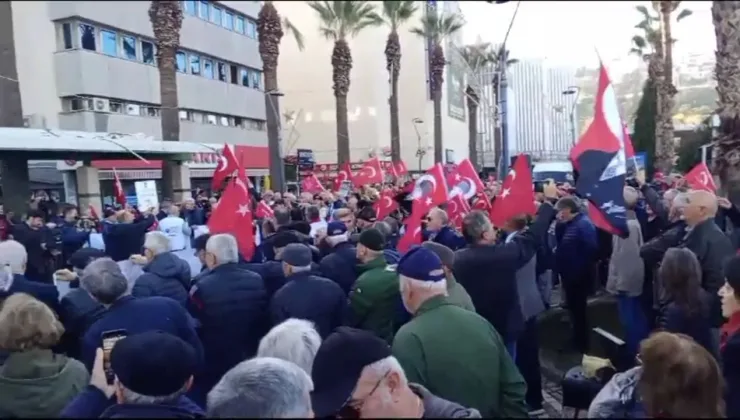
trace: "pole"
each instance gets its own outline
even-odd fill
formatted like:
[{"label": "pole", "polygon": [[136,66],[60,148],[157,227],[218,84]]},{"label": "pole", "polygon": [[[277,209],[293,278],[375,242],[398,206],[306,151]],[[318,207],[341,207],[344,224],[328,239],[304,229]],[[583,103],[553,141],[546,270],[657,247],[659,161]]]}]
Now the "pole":
[{"label": "pole", "polygon": [[506,43],[521,4],[521,0],[519,0],[510,22],[499,52],[498,63],[499,89],[499,104],[501,123],[502,152],[501,157],[501,164],[499,168],[499,179],[504,180],[508,172],[510,159],[509,154],[509,145],[507,109],[508,90],[507,69],[507,63],[505,62],[508,58],[506,52]]},{"label": "pole", "polygon": [[[270,176],[270,184],[273,190],[278,192],[282,192],[286,191],[285,169],[283,157],[283,144],[281,121],[280,115],[278,111],[279,107],[278,98],[282,95],[278,92],[271,91],[264,94],[269,107],[269,112],[267,128],[268,130],[268,146],[270,158],[270,166],[269,170]],[[272,116],[271,122],[269,117]]]},{"label": "pole", "polygon": [[576,118],[576,113],[579,95],[580,95],[580,88],[576,87],[575,91],[575,95],[573,103],[571,106],[570,115],[571,133],[572,141],[572,145],[575,146],[577,142]]}]

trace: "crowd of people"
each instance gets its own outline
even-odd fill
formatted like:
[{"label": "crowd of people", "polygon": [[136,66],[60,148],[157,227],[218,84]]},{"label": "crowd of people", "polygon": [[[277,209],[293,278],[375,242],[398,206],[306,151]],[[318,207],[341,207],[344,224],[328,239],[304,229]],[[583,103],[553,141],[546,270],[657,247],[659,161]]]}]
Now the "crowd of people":
[{"label": "crowd of people", "polygon": [[[486,212],[473,210],[455,228],[444,205],[431,209],[424,219],[421,244],[401,253],[397,248],[410,207],[406,185],[363,186],[344,197],[329,191],[309,195],[252,190],[252,209],[267,205],[270,214],[255,221],[256,252],[243,256],[234,235],[208,233],[208,218],[218,199],[201,196],[178,204],[165,199],[159,209],[105,208],[100,221],[76,207],[34,199],[22,218],[2,218],[0,261],[0,417],[298,418],[319,417],[467,418],[540,416],[543,410],[537,318],[554,304],[565,308],[572,324],[572,349],[585,355],[591,350],[588,298],[601,289],[615,296],[627,348],[635,363],[606,382],[589,409],[589,417],[740,417],[740,337],[740,260],[734,227],[740,227],[740,212],[728,200],[702,190],[690,190],[679,180],[647,183],[640,177],[623,188],[630,236],[618,237],[595,227],[584,202],[566,187],[547,184],[536,194],[537,214],[513,216],[501,226],[494,226]],[[373,204],[387,188],[397,197],[399,208],[379,221]],[[488,182],[485,199],[494,200],[500,184]],[[563,302],[550,302],[553,287],[560,287]]]}]

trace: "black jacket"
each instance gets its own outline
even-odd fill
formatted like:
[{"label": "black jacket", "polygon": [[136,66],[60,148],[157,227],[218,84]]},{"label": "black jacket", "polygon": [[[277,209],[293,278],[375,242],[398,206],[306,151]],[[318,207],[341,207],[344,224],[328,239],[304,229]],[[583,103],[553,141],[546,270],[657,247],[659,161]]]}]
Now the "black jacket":
[{"label": "black jacket", "polygon": [[62,299],[60,306],[60,319],[64,326],[65,330],[62,340],[63,349],[70,358],[81,359],[80,339],[91,325],[92,325],[105,314],[106,310],[104,306],[97,302],[84,290],[76,288],[67,293]]},{"label": "black jacket", "polygon": [[326,278],[331,279],[340,286],[344,293],[348,295],[358,276],[357,267],[356,247],[348,242],[343,242],[332,248],[330,253],[322,258],[320,264],[320,270]]},{"label": "black jacket", "polygon": [[143,245],[145,233],[153,225],[156,220],[153,215],[131,223],[115,223],[104,221],[102,234],[105,247],[106,254],[116,262],[127,260],[132,255],[141,253],[141,249]]},{"label": "black jacket", "polygon": [[326,278],[315,276],[310,273],[296,273],[287,278],[287,283],[275,293],[270,304],[270,312],[272,324],[276,325],[290,318],[306,319],[313,322],[322,339],[327,337],[333,330],[344,323],[348,304],[347,297],[341,288],[334,282]]},{"label": "black jacket", "polygon": [[83,391],[74,398],[60,414],[59,418],[205,418],[203,410],[186,397],[182,396],[177,401],[166,404],[114,404],[98,389],[89,384]]},{"label": "black jacket", "polygon": [[60,314],[59,299],[59,293],[56,287],[52,284],[43,283],[35,281],[28,280],[25,276],[16,274],[10,287],[6,292],[0,290],[0,302],[10,295],[17,293],[24,293],[29,295],[44,303],[52,309],[56,314]]},{"label": "black jacket", "polygon": [[53,270],[49,264],[49,253],[46,251],[52,246],[53,240],[50,230],[45,227],[37,229],[33,229],[26,223],[21,223],[13,226],[12,234],[14,239],[25,247],[27,254],[27,262],[25,274],[26,278],[30,280],[51,283]]},{"label": "black jacket", "polygon": [[150,263],[143,267],[144,274],[137,278],[131,292],[135,296],[139,297],[158,296],[168,297],[178,302],[184,306],[187,304],[191,276],[189,264],[185,261],[171,253],[164,253],[154,257]]}]

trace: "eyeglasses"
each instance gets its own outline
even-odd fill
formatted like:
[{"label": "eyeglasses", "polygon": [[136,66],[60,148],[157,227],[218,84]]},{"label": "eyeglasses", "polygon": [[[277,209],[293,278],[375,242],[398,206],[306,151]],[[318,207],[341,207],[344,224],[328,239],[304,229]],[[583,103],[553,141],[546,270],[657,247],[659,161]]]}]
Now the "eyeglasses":
[{"label": "eyeglasses", "polygon": [[360,418],[362,408],[365,403],[377,390],[385,378],[389,375],[391,371],[389,369],[377,382],[371,390],[365,397],[358,399],[353,400],[351,396],[345,404],[339,409],[337,413],[337,417],[342,418]]}]

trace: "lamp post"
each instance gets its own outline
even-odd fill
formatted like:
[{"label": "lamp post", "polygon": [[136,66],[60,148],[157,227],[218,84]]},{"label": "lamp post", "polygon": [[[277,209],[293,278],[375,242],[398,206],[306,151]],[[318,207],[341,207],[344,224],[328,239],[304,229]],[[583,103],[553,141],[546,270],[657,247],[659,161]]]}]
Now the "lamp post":
[{"label": "lamp post", "polygon": [[422,172],[422,166],[423,158],[426,153],[426,149],[422,148],[421,141],[421,137],[420,133],[418,129],[418,124],[422,124],[425,122],[419,118],[412,118],[411,122],[412,122],[417,138],[417,148],[416,155],[418,159],[418,168],[419,172]]},{"label": "lamp post", "polygon": [[577,106],[577,102],[581,91],[580,87],[576,86],[569,86],[566,90],[561,93],[564,95],[575,95],[569,114],[572,144],[574,147],[577,141],[576,123],[576,119],[575,115]]},{"label": "lamp post", "polygon": [[285,95],[282,92],[275,90],[265,92],[265,98],[269,108],[268,112],[272,115],[274,121],[271,125],[269,121],[267,126],[268,134],[268,146],[270,158],[270,164],[269,171],[271,188],[275,191],[284,192],[286,187],[285,170],[282,139],[282,127],[279,109],[279,98]]}]

